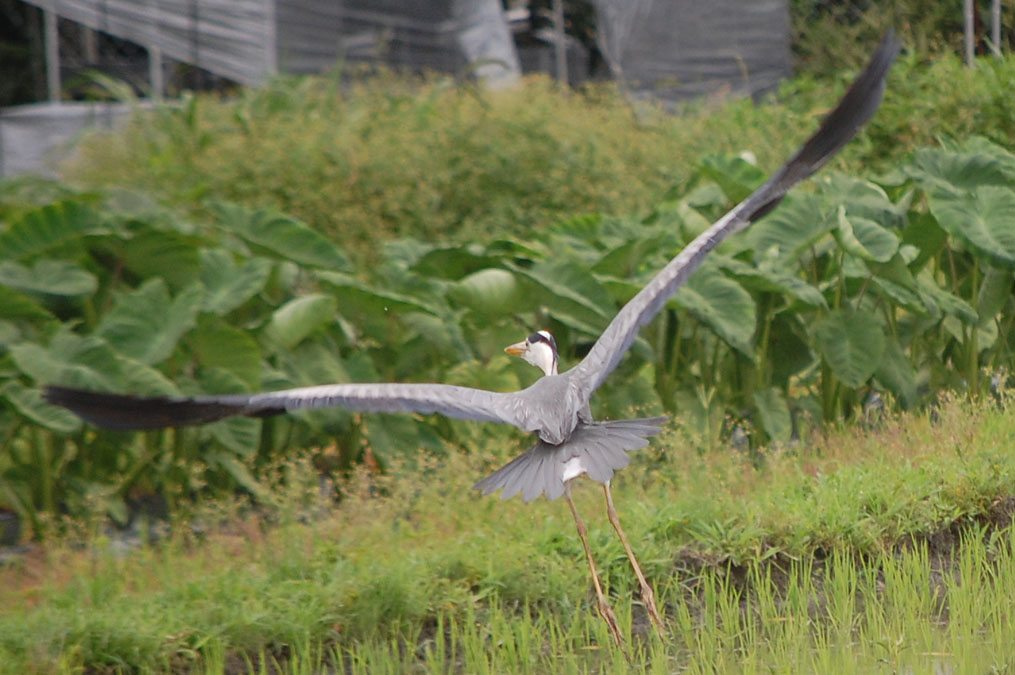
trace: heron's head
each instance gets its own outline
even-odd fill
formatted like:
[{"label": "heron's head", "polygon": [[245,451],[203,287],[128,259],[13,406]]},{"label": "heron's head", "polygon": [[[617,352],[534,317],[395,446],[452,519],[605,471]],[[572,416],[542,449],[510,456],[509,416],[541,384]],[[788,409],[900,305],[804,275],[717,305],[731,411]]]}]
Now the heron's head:
[{"label": "heron's head", "polygon": [[552,335],[548,331],[542,330],[529,335],[524,341],[505,347],[505,353],[519,356],[529,363],[541,369],[545,375],[556,375],[558,357],[556,344]]}]

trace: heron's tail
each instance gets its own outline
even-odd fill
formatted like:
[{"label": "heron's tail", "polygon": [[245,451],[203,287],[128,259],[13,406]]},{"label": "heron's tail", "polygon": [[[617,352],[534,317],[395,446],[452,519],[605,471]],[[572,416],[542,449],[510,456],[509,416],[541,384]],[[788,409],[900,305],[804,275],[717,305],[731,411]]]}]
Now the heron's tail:
[{"label": "heron's tail", "polygon": [[627,453],[645,447],[650,437],[659,433],[667,417],[655,417],[598,422],[578,426],[567,441],[559,445],[552,445],[540,440],[531,448],[474,486],[485,495],[501,489],[501,499],[508,499],[521,492],[523,501],[528,502],[543,494],[550,500],[560,497],[565,490],[564,467],[569,460],[577,459],[591,479],[603,483],[609,481],[617,471],[627,466],[630,460]]}]

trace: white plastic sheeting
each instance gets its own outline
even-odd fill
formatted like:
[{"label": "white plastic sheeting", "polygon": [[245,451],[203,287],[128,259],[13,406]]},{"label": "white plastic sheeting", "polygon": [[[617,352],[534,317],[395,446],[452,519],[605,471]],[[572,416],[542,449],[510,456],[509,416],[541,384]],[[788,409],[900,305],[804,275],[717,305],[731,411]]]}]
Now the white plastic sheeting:
[{"label": "white plastic sheeting", "polygon": [[736,96],[753,95],[773,89],[780,79],[790,74],[790,33],[789,12],[786,0],[596,0],[599,47],[616,78],[623,80],[628,90],[637,95],[673,102],[706,96]]}]

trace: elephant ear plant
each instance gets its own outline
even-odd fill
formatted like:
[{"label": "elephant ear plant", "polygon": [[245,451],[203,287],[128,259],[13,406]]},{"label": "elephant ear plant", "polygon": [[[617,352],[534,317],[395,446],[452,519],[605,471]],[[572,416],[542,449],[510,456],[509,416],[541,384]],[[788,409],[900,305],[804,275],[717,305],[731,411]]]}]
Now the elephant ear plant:
[{"label": "elephant ear plant", "polygon": [[[367,455],[379,464],[425,451],[439,453],[503,431],[439,419],[394,417],[372,424],[343,411],[314,412],[287,419],[222,421],[206,428],[128,435],[83,428],[71,414],[43,403],[36,385],[46,382],[103,390],[159,394],[229,393],[331,382],[438,381],[504,391],[530,384],[533,376],[500,352],[525,324],[553,330],[564,365],[580,358],[623,303],[714,217],[761,182],[762,173],[741,158],[703,158],[694,175],[643,219],[590,216],[541,225],[525,242],[429,244],[402,238],[385,244],[371,270],[356,270],[339,247],[288,215],[226,203],[205,204],[209,218],[196,222],[129,192],[77,192],[48,181],[0,181],[0,507],[18,511],[37,529],[41,514],[103,509],[123,520],[129,495],[159,492],[171,501],[207,491],[243,489],[257,496],[261,469],[292,447],[329,448],[327,466],[341,472]],[[752,444],[790,441],[813,424],[860,416],[880,397],[910,408],[925,403],[943,388],[984,393],[1014,366],[1012,286],[1015,263],[1015,155],[984,139],[917,149],[911,161],[882,176],[861,179],[827,172],[744,233],[723,243],[635,343],[593,411],[598,418],[621,417],[634,405],[649,414],[671,411],[699,437],[710,441],[740,426]],[[541,297],[534,316],[528,297]]]}]

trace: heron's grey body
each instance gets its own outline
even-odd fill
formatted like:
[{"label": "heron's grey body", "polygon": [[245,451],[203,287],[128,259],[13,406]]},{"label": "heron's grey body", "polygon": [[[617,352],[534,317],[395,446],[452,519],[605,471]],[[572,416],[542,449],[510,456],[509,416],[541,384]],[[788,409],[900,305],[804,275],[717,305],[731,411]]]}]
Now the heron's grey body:
[{"label": "heron's grey body", "polygon": [[658,432],[662,418],[596,423],[589,412],[590,398],[619,363],[642,327],[650,321],[717,244],[771,210],[789,189],[821,167],[874,115],[884,91],[884,78],[900,47],[891,33],[882,40],[871,61],[834,110],[823,121],[818,131],[763,185],[695,239],[620,310],[580,364],[560,375],[549,373],[522,391],[503,393],[439,384],[333,384],[246,395],[144,398],[51,386],[45,390],[46,401],[66,407],[96,425],[123,430],[201,424],[236,415],[266,416],[290,410],[338,406],[365,412],[413,412],[508,424],[538,435],[537,445],[476,486],[486,492],[502,488],[505,498],[520,492],[526,501],[544,493],[549,499],[563,494],[565,478],[579,469],[603,483],[628,462],[626,452],[645,446],[648,438]]}]

